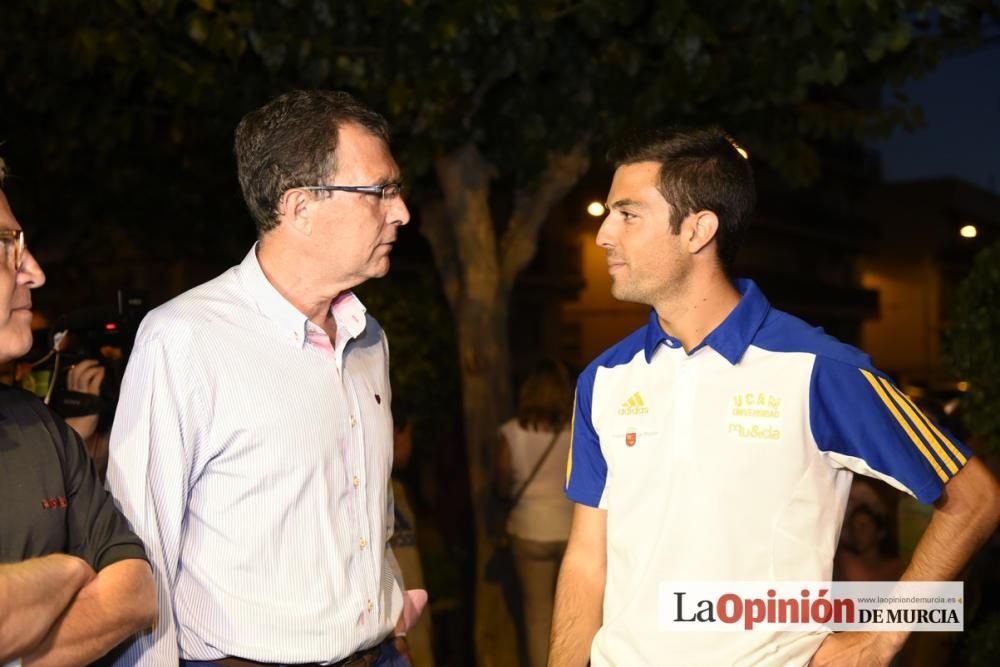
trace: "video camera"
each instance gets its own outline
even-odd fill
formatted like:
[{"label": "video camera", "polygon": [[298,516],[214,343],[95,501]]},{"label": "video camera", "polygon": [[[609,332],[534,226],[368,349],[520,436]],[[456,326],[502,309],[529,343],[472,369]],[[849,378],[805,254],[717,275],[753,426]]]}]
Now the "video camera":
[{"label": "video camera", "polygon": [[[98,431],[109,428],[118,399],[122,377],[138,326],[147,309],[145,295],[140,292],[128,292],[118,289],[115,309],[90,308],[77,311],[57,321],[50,338],[54,358],[53,377],[46,399],[52,409],[65,418],[99,414]],[[88,359],[96,360],[106,371],[97,396],[70,390],[67,381],[68,372],[74,365]]]}]

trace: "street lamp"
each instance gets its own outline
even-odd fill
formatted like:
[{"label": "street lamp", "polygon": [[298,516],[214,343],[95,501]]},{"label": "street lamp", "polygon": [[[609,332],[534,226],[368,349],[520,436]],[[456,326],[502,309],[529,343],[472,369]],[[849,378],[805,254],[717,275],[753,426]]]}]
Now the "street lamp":
[{"label": "street lamp", "polygon": [[971,239],[976,237],[978,233],[976,226],[971,224],[967,224],[962,227],[959,232],[962,237],[965,238]]},{"label": "street lamp", "polygon": [[599,217],[605,214],[605,206],[600,202],[596,201],[592,201],[587,207],[587,213],[594,217]]}]

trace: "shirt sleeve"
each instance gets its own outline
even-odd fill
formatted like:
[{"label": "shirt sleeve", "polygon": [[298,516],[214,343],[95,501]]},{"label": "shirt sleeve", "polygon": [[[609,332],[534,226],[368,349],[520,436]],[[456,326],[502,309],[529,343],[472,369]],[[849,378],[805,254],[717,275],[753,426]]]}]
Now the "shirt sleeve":
[{"label": "shirt sleeve", "polygon": [[912,401],[882,373],[871,367],[861,367],[837,360],[817,356],[810,385],[810,426],[819,449],[827,454],[833,464],[883,481],[927,503],[934,502],[941,494],[945,484],[965,465],[971,453],[963,444],[923,414]]},{"label": "shirt sleeve", "polygon": [[57,438],[63,450],[63,473],[67,499],[67,533],[70,552],[82,558],[96,571],[122,560],[131,559],[147,559],[142,543],[129,527],[125,518],[115,506],[113,500],[100,481],[95,466],[78,434],[60,418],[55,417],[54,422]]},{"label": "shirt sleeve", "polygon": [[592,422],[592,398],[594,379],[593,373],[589,369],[579,379],[575,396],[572,425],[571,445],[567,462],[566,479],[566,495],[570,500],[593,507],[600,507],[607,479],[608,468],[600,446],[600,440]]},{"label": "shirt sleeve", "polygon": [[126,370],[109,446],[108,484],[123,512],[145,544],[157,586],[159,621],[153,629],[137,636],[115,663],[119,665],[153,664],[178,664],[178,653],[172,593],[177,581],[182,524],[191,480],[198,474],[198,453],[208,430],[208,409],[200,383],[195,374],[200,365],[195,358],[189,358],[188,345],[167,344],[157,337],[144,336],[141,331]]}]

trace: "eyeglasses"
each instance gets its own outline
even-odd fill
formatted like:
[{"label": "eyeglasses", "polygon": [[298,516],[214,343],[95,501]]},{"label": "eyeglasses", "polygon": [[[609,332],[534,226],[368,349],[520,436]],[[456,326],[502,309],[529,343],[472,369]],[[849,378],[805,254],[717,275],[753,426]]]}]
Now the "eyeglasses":
[{"label": "eyeglasses", "polygon": [[22,229],[6,229],[0,231],[0,242],[3,246],[3,256],[5,264],[9,269],[16,271],[20,271],[23,265],[26,254],[25,237]]},{"label": "eyeglasses", "polygon": [[378,196],[384,201],[391,200],[400,196],[403,186],[401,182],[398,181],[390,183],[375,185],[352,186],[332,185],[302,186],[300,189],[313,191],[343,191]]}]

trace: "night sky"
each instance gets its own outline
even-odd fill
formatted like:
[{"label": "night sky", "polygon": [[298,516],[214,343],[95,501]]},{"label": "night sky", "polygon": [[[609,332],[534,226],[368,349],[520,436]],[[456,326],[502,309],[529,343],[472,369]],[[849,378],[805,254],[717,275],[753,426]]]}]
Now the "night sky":
[{"label": "night sky", "polygon": [[904,88],[907,95],[923,107],[927,126],[912,133],[899,129],[885,140],[872,145],[882,153],[884,178],[889,182],[948,177],[960,178],[1000,195],[1000,43],[995,41],[980,49],[951,57],[922,79],[909,82]]}]

